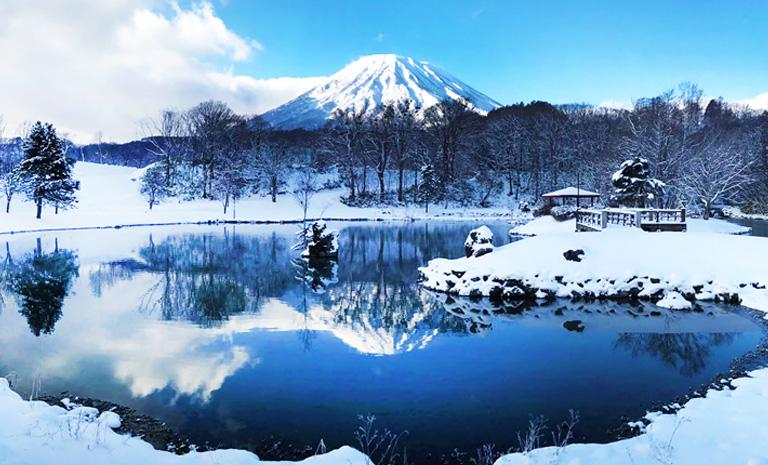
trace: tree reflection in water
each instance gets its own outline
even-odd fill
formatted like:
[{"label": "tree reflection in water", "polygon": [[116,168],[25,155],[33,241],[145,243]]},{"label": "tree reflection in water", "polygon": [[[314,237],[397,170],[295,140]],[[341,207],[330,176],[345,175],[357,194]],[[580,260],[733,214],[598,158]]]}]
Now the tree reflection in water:
[{"label": "tree reflection in water", "polygon": [[731,344],[736,336],[731,333],[624,333],[619,335],[614,347],[628,351],[635,357],[643,355],[649,355],[678,370],[682,375],[691,376],[699,374],[707,365],[713,348],[718,346]]},{"label": "tree reflection in water", "polygon": [[52,253],[43,253],[40,239],[38,239],[35,250],[18,261],[14,261],[7,246],[3,269],[3,278],[4,288],[15,295],[19,307],[19,311],[27,320],[31,332],[36,336],[53,333],[56,324],[61,317],[64,300],[70,291],[73,279],[78,276],[77,255],[71,251],[58,248],[58,240]]},{"label": "tree reflection in water", "polygon": [[140,260],[120,260],[100,265],[90,276],[91,288],[97,294],[117,281],[131,278],[137,273],[149,273],[158,277],[156,281],[143,296],[139,306],[143,312],[152,313],[158,312],[165,320],[186,320],[205,326],[217,325],[232,315],[257,309],[259,303],[263,298],[280,295],[291,286],[292,276],[289,255],[283,238],[275,234],[265,237],[237,234],[225,229],[224,235],[208,234],[186,234],[169,237],[157,244],[151,235],[148,244],[139,251]]}]

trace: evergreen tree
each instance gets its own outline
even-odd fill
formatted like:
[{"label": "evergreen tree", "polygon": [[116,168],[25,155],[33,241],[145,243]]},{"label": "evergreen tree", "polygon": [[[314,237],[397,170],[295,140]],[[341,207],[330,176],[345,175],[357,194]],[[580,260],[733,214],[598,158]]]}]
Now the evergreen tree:
[{"label": "evergreen tree", "polygon": [[79,189],[79,182],[72,179],[72,169],[75,161],[66,157],[64,141],[57,136],[55,129],[50,123],[44,125],[38,121],[33,127],[29,135],[23,142],[24,158],[18,166],[19,175],[29,199],[34,201],[36,206],[36,218],[41,218],[43,203],[53,204],[56,209],[69,207],[76,202],[75,191]]},{"label": "evergreen tree", "polygon": [[438,199],[440,191],[439,182],[434,166],[431,164],[424,164],[420,170],[420,175],[421,181],[418,187],[418,196],[420,201],[424,203],[426,212],[428,212],[430,203]]},{"label": "evergreen tree", "polygon": [[622,206],[631,207],[644,208],[651,205],[655,200],[661,198],[665,187],[664,183],[650,176],[649,163],[646,159],[640,157],[636,157],[632,159],[624,161],[620,166],[619,170],[614,173],[612,177],[612,184],[615,190],[613,198]]}]

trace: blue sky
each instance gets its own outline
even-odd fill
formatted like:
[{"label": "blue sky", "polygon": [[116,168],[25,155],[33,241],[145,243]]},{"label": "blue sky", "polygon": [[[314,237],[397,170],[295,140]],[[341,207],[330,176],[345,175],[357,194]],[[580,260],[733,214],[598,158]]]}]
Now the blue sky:
[{"label": "blue sky", "polygon": [[257,40],[265,48],[248,61],[234,65],[237,73],[260,78],[288,76],[313,76],[330,74],[362,54],[395,53],[433,62],[502,103],[540,99],[555,102],[583,102],[598,103],[608,100],[627,101],[638,97],[654,95],[686,79],[698,83],[708,96],[722,96],[728,99],[744,99],[768,91],[768,0],[716,1],[618,1],[478,1],[270,0],[228,0],[215,4],[217,15],[237,34]]},{"label": "blue sky", "polygon": [[0,103],[0,114],[10,135],[22,133],[28,121],[51,121],[68,137],[78,142],[134,140],[145,135],[147,119],[165,109],[185,110],[206,99],[222,100],[240,114],[259,114],[297,97],[359,56],[377,53],[394,53],[432,62],[503,104],[539,99],[555,103],[630,104],[633,99],[657,95],[688,79],[702,86],[705,97],[719,97],[768,111],[768,0],[536,0],[121,0],[58,0],[0,1]]}]

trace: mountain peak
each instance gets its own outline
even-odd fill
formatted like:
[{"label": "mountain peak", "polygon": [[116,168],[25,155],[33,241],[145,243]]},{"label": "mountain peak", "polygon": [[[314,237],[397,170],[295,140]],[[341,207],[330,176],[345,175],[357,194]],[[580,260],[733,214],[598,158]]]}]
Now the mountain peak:
[{"label": "mountain peak", "polygon": [[470,87],[441,68],[424,61],[417,61],[412,58],[393,54],[377,54],[360,57],[334,74],[324,83],[291,101],[264,114],[264,118],[275,127],[283,129],[305,128],[312,129],[322,126],[337,108],[348,109],[357,112],[375,112],[382,104],[407,99],[414,101],[415,105],[423,110],[445,99],[463,100],[479,113],[485,113],[500,106],[496,101]]}]

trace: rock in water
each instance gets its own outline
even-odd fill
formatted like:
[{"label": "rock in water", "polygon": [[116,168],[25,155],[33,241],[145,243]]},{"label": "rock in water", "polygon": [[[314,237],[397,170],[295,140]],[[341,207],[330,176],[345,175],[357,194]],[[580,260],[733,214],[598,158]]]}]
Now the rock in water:
[{"label": "rock in water", "polygon": [[335,230],[328,230],[324,221],[320,220],[314,222],[305,230],[306,246],[302,253],[302,257],[320,259],[335,259],[338,255],[338,232]]},{"label": "rock in water", "polygon": [[470,232],[464,244],[466,257],[479,257],[488,253],[492,252],[494,248],[493,243],[493,234],[487,226],[484,225],[471,231]]}]

